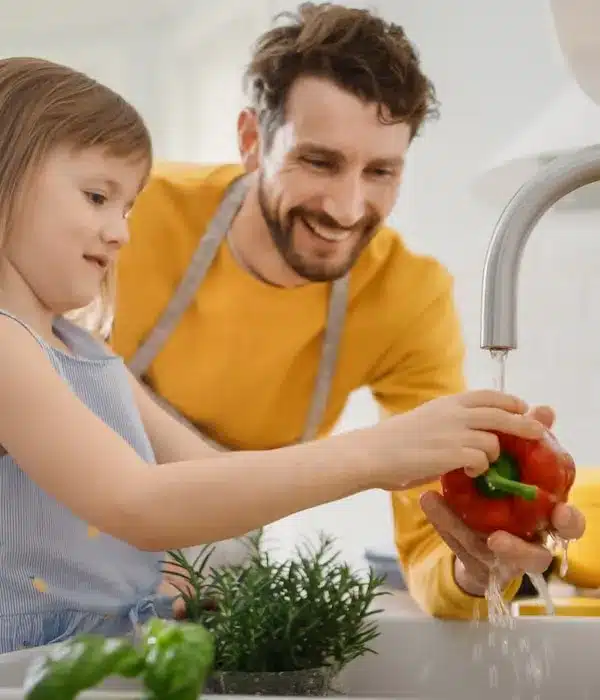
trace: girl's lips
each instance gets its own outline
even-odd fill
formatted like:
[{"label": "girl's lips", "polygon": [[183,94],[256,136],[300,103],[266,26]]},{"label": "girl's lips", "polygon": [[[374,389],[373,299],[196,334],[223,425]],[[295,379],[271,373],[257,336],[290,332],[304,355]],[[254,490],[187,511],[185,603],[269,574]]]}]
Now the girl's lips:
[{"label": "girl's lips", "polygon": [[108,265],[108,259],[104,257],[100,256],[88,255],[83,255],[84,259],[89,262],[95,265],[104,271]]}]

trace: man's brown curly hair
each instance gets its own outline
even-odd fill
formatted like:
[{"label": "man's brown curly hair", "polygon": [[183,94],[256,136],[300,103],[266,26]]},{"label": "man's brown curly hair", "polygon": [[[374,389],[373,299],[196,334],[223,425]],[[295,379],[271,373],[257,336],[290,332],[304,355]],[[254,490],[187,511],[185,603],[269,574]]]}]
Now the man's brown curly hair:
[{"label": "man's brown curly hair", "polygon": [[425,120],[438,115],[438,104],[434,86],[421,70],[418,54],[401,26],[385,21],[367,10],[350,8],[332,3],[318,4],[307,2],[300,5],[296,13],[283,13],[277,16],[288,21],[263,33],[256,42],[244,79],[252,107],[256,112],[268,146],[274,132],[285,120],[285,109],[288,95],[293,84],[301,75],[325,78],[366,102],[378,104],[379,119],[384,123],[405,123],[410,126],[412,138],[417,134]]}]

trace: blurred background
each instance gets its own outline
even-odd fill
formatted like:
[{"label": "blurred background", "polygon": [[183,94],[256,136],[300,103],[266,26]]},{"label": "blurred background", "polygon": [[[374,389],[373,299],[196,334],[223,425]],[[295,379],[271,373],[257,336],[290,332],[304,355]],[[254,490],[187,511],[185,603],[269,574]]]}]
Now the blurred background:
[{"label": "blurred background", "polygon": [[[600,141],[600,116],[575,85],[561,56],[547,2],[514,0],[452,0],[381,0],[367,5],[405,28],[418,47],[424,66],[436,85],[442,105],[442,119],[428,126],[411,148],[404,188],[392,221],[413,248],[436,255],[455,275],[457,296],[469,350],[468,377],[472,386],[492,386],[492,362],[479,347],[480,288],[483,259],[494,224],[511,194],[544,159],[579,139]],[[104,0],[95,4],[85,0],[0,0],[0,53],[4,56],[31,55],[62,62],[88,73],[123,94],[141,111],[153,133],[157,158],[205,162],[236,161],[235,127],[238,110],[244,105],[241,78],[251,44],[278,11],[295,9],[296,3],[285,0],[221,0],[217,3],[161,0]],[[593,193],[584,201],[550,211],[535,231],[524,258],[520,283],[519,348],[508,360],[508,388],[533,402],[548,402],[558,409],[557,433],[582,465],[600,464],[600,274],[600,197]],[[345,557],[356,566],[363,566],[365,548],[389,555],[394,551],[388,496],[374,492],[288,518],[270,528],[270,540],[284,551],[321,529],[337,537]],[[378,415],[368,392],[359,392],[351,399],[338,430],[373,424]]]}]

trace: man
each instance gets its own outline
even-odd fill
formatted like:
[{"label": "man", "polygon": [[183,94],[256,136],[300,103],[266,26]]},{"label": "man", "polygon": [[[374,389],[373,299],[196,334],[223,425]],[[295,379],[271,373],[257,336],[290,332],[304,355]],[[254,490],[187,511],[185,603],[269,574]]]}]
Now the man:
[{"label": "man", "polygon": [[[411,252],[385,221],[397,201],[407,149],[425,120],[436,113],[435,92],[402,28],[385,22],[367,11],[307,3],[286,25],[267,31],[258,40],[246,75],[251,105],[238,116],[238,136],[242,165],[211,166],[171,165],[159,167],[131,213],[131,242],[120,258],[113,346],[156,393],[211,440],[229,449],[267,449],[325,435],[334,427],[352,390],[368,385],[384,413],[405,412],[435,397],[463,390],[463,342],[454,305],[451,276],[436,260]],[[438,615],[472,616],[490,567],[491,551],[472,533],[466,531],[431,492],[422,504],[433,526],[421,511],[418,491],[393,495],[398,550],[412,593],[424,608]],[[503,555],[508,596],[515,592],[521,571],[547,567],[550,555],[543,549],[512,540]],[[579,513],[557,508],[557,528],[566,536],[580,536],[583,527]],[[463,557],[458,560],[442,539]]]}]

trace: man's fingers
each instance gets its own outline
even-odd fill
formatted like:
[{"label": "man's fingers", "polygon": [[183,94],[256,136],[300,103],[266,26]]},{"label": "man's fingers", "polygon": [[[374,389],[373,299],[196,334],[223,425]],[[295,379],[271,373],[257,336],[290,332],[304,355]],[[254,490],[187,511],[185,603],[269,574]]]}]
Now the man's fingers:
[{"label": "man's fingers", "polygon": [[[445,508],[443,504],[440,511],[440,497],[438,493],[432,492],[427,492],[421,496],[421,504],[424,512],[435,528],[442,539],[459,560],[470,580],[479,586],[486,586],[489,578],[489,564],[479,560],[476,554],[480,552],[479,547],[475,554],[464,547],[452,534],[452,527],[455,523],[453,518],[447,519],[444,514]],[[446,527],[450,523],[450,528]]]},{"label": "man's fingers", "polygon": [[489,548],[498,558],[501,562],[523,572],[542,573],[546,571],[552,562],[552,554],[543,546],[526,542],[505,532],[496,532],[489,536],[487,543]]},{"label": "man's fingers", "polygon": [[469,580],[479,586],[484,587],[488,585],[490,571],[489,566],[482,564],[479,560],[472,556],[454,540],[450,536],[448,539],[441,535],[455,555],[462,566]]},{"label": "man's fingers", "polygon": [[[439,493],[433,492],[427,492],[421,495],[420,502],[421,508],[428,519],[453,550],[461,549],[482,564],[488,567],[493,564],[494,558],[482,537],[466,526],[448,507]],[[454,546],[448,541],[448,537],[452,538]]]},{"label": "man's fingers", "polygon": [[[439,493],[431,491],[421,495],[420,504],[425,515],[461,562],[471,578],[479,583],[487,581],[490,569],[496,562],[500,564],[499,574],[503,582],[511,579],[524,572],[535,573],[544,573],[552,563],[552,553],[545,547],[539,544],[527,542],[503,531],[495,532],[486,539],[466,526],[448,507]],[[574,507],[561,503],[553,512],[552,524],[559,536],[565,539],[576,539],[582,536],[585,529],[585,520],[583,514]]]},{"label": "man's fingers", "polygon": [[574,507],[567,504],[558,504],[552,513],[551,522],[558,536],[567,540],[578,539],[582,537],[584,533],[586,524],[584,515]]}]

